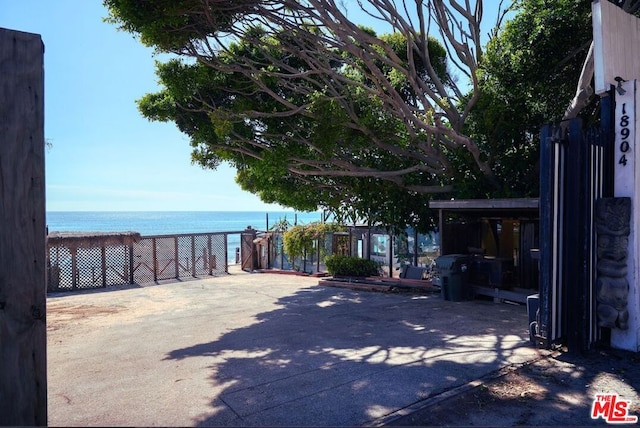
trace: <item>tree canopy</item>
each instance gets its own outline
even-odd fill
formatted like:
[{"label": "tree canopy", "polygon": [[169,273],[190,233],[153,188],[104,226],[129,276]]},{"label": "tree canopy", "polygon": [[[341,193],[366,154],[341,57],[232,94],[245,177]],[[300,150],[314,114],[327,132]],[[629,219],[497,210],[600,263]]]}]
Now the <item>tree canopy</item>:
[{"label": "tree canopy", "polygon": [[[238,169],[237,182],[263,199],[304,210],[322,206],[394,224],[429,224],[428,215],[417,216],[433,193],[473,197],[534,195],[537,191],[537,129],[543,122],[556,119],[569,104],[588,51],[590,36],[590,2],[571,0],[520,0],[512,2],[421,0],[397,2],[378,0],[343,2],[324,0],[208,0],[103,0],[109,11],[109,21],[140,37],[141,42],[177,57],[156,66],[163,89],[138,101],[141,112],[151,120],[172,121],[191,138],[194,162],[212,169],[225,160]],[[483,45],[484,3],[498,9],[489,32],[489,42]],[[514,10],[514,18],[498,31],[507,11]],[[383,27],[387,33],[381,35],[358,20]],[[636,1],[626,0],[625,7],[635,7]]]},{"label": "tree canopy", "polygon": [[[234,152],[262,161],[273,154],[291,173],[301,177],[324,176],[374,177],[394,182],[398,186],[426,193],[450,190],[448,176],[452,167],[447,157],[449,150],[460,148],[470,153],[483,175],[492,176],[475,143],[459,131],[476,97],[461,103],[462,90],[457,81],[459,75],[465,76],[463,86],[477,84],[477,65],[481,54],[480,29],[482,2],[472,5],[468,2],[416,1],[412,8],[393,8],[390,2],[379,0],[358,3],[370,20],[384,22],[390,34],[382,37],[346,18],[349,12],[334,1],[244,1],[154,0],[105,0],[111,21],[140,36],[141,41],[163,52],[170,52],[197,61],[183,61],[181,71],[206,79],[203,67],[214,70],[206,83],[217,87],[216,93],[192,93],[193,100],[218,125],[212,138],[195,142],[200,154],[214,165]],[[324,124],[313,117],[320,110],[327,115],[323,119],[341,119],[329,130],[336,133],[332,139],[309,131]],[[377,157],[381,153],[391,154],[404,161],[390,165]],[[436,43],[428,35],[433,28],[440,29],[443,44]],[[367,146],[366,156],[352,156],[363,145]],[[168,104],[167,91],[153,100]],[[284,127],[277,133],[270,133],[275,122]],[[180,68],[175,61],[170,67],[177,73]],[[358,136],[355,141],[336,138]],[[238,98],[251,101],[244,107]],[[444,57],[445,51],[448,55],[448,72]]]}]

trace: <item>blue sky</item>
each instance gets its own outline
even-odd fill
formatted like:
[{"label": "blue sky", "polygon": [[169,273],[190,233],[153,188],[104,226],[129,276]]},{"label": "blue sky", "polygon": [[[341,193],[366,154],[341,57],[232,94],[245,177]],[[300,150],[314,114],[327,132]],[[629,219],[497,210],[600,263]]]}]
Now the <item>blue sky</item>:
[{"label": "blue sky", "polygon": [[[284,207],[262,203],[258,197],[241,190],[234,180],[235,171],[227,165],[220,166],[216,171],[206,170],[191,164],[189,140],[174,125],[147,121],[138,112],[135,101],[147,93],[158,91],[152,50],[144,46],[127,33],[120,32],[112,25],[103,22],[106,13],[101,0],[0,0],[0,27],[40,34],[45,45],[45,136],[52,146],[46,152],[46,176],[47,210],[55,211],[279,211]],[[491,23],[496,18],[492,16],[484,21]],[[495,11],[487,11],[487,15],[495,15]]]},{"label": "blue sky", "polygon": [[45,45],[45,135],[52,145],[46,154],[46,177],[47,211],[145,211],[149,210],[256,211],[280,211],[283,207],[262,203],[257,196],[242,191],[234,181],[235,171],[226,164],[213,172],[191,164],[189,140],[172,125],[147,121],[137,110],[135,101],[145,94],[158,90],[152,50],[143,46],[131,36],[102,21],[107,14],[100,0],[0,0],[0,27],[40,34]]}]

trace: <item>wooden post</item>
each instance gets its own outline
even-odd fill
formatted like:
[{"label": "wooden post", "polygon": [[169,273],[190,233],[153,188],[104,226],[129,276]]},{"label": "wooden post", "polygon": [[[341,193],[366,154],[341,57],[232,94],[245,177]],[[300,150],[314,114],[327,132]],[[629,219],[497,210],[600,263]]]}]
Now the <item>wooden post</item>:
[{"label": "wooden post", "polygon": [[0,231],[0,330],[0,425],[30,426],[47,424],[46,328],[46,259],[44,145],[44,102],[43,43],[39,35],[20,32],[0,28]]}]

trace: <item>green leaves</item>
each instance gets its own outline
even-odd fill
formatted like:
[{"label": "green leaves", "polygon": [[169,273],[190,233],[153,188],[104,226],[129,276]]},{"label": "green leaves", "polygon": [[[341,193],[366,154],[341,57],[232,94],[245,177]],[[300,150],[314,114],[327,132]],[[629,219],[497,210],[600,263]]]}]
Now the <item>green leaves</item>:
[{"label": "green leaves", "polygon": [[482,65],[481,95],[465,125],[465,133],[473,137],[488,160],[500,183],[500,188],[488,193],[486,184],[481,176],[472,173],[473,163],[464,153],[459,153],[455,160],[459,174],[458,187],[466,197],[517,197],[538,195],[539,130],[544,123],[560,119],[573,97],[591,36],[590,6],[588,2],[569,0],[548,1],[542,0],[519,0],[516,15],[505,25],[503,30],[486,47]]},{"label": "green leaves", "polygon": [[325,258],[325,264],[329,273],[333,276],[357,277],[380,276],[380,265],[376,262],[372,260],[363,259],[355,257],[340,255],[330,255]]},{"label": "green leaves", "polygon": [[[283,235],[283,239],[284,251],[288,256],[293,265],[294,260],[309,255],[313,254],[316,245],[318,245],[318,241],[323,242],[327,234],[331,232],[345,231],[347,229],[344,226],[333,223],[327,223],[316,222],[306,225],[296,225],[286,230]],[[320,245],[321,252],[324,252],[324,245]]]},{"label": "green leaves", "polygon": [[141,42],[148,46],[152,46],[161,51],[168,52],[179,52],[187,48],[190,43],[224,32],[228,31],[235,22],[242,19],[260,2],[256,0],[235,0],[208,2],[197,0],[102,0],[109,14],[105,21],[118,25],[124,30],[132,33],[139,34]]}]

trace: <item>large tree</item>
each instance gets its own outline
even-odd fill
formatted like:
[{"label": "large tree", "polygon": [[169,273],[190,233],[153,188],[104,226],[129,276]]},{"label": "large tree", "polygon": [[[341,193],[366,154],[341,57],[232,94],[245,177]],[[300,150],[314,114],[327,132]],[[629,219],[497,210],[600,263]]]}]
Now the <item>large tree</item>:
[{"label": "large tree", "polygon": [[[468,98],[462,96],[478,86],[478,64],[482,56],[481,25],[483,14],[483,2],[428,0],[405,1],[399,4],[385,0],[350,2],[346,5],[333,1],[305,0],[301,1],[105,0],[112,20],[126,30],[140,35],[141,40],[163,52],[170,52],[212,69],[233,81],[222,96],[252,98],[258,101],[242,110],[226,108],[219,98],[205,99],[200,93],[193,93],[194,100],[207,108],[210,119],[218,124],[215,136],[195,142],[197,151],[213,165],[233,152],[261,161],[276,157],[282,168],[299,177],[372,177],[392,182],[399,187],[422,193],[450,191],[455,170],[450,160],[451,152],[462,150],[473,159],[473,166],[493,187],[499,185],[479,146],[463,132],[464,121],[477,100],[476,90]],[[340,110],[340,129],[331,129],[333,140],[316,141],[321,132],[309,133],[306,127],[314,122],[319,107]],[[392,36],[382,37],[349,18],[356,10],[370,22],[381,22]],[[443,73],[443,64],[432,55],[429,34],[437,34],[448,55],[448,72]],[[274,121],[296,122],[297,126],[277,135],[264,132]],[[386,163],[380,153],[391,155],[400,161]],[[353,156],[366,146],[372,156]],[[358,139],[343,140],[341,133]],[[220,90],[229,81],[220,81]],[[186,60],[185,67],[194,63]]]},{"label": "large tree", "polygon": [[[575,92],[575,87],[588,52],[592,32],[590,4],[574,0],[520,0],[514,6],[514,16],[509,19],[499,33],[488,42],[481,66],[479,99],[466,122],[465,132],[473,138],[488,155],[487,161],[503,187],[492,196],[538,196],[539,129],[543,123],[561,119]],[[489,189],[480,176],[475,180],[467,180],[461,191],[465,196],[481,195]],[[593,113],[593,109],[587,109],[582,112],[586,117]]]},{"label": "large tree", "polygon": [[[511,3],[485,2],[491,7],[499,9],[489,31],[488,55],[482,47],[483,1],[418,0],[397,2],[388,0],[348,1],[105,0],[112,22],[137,35],[146,44],[182,58],[157,67],[165,90],[145,97],[139,104],[144,114],[151,119],[174,121],[191,137],[196,163],[213,168],[221,161],[229,161],[238,169],[239,184],[267,200],[299,208],[359,206],[364,210],[381,201],[425,201],[431,193],[452,192],[468,197],[535,194],[537,154],[535,136],[538,126],[570,103],[585,55],[588,60],[590,2],[584,1],[521,0]],[[496,30],[509,7],[520,16],[501,33]],[[574,115],[588,104],[589,97],[581,97],[568,108],[566,116]],[[360,23],[364,16],[369,24],[378,23],[389,33],[380,35]],[[583,72],[577,92],[584,95],[589,73]],[[625,0],[624,7],[636,7],[637,1]],[[411,217],[414,207],[409,208],[399,217]],[[438,36],[439,44],[428,35]]]}]

